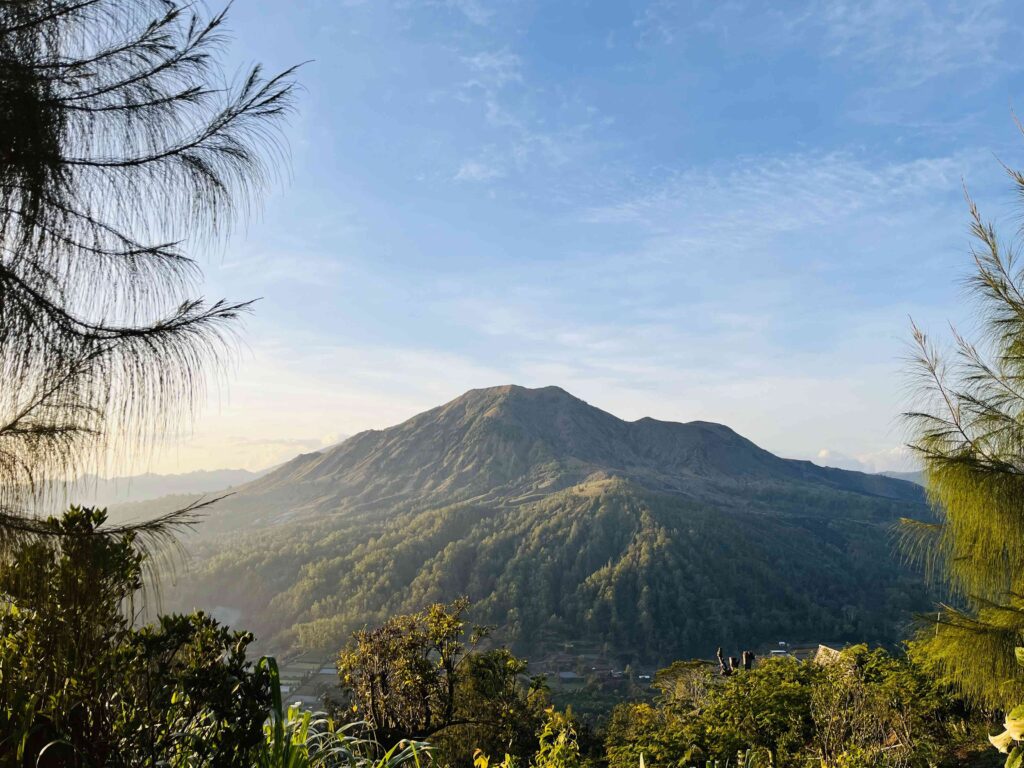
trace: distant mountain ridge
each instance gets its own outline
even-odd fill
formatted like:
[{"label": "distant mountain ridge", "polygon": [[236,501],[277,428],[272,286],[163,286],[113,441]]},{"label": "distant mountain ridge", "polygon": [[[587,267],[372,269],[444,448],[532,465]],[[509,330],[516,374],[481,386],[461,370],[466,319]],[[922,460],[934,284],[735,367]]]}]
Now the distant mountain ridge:
[{"label": "distant mountain ridge", "polygon": [[166,474],[146,473],[138,475],[103,478],[96,475],[84,475],[72,482],[67,493],[70,501],[103,507],[154,500],[164,496],[184,494],[205,494],[245,484],[257,479],[270,470],[256,472],[242,469],[222,469],[218,470],[202,470],[178,474]]},{"label": "distant mountain ridge", "polygon": [[891,478],[898,479],[913,483],[922,486],[925,484],[923,471],[919,470],[915,471],[906,471],[902,472],[892,471],[881,472],[880,474]]},{"label": "distant mountain ridge", "polygon": [[244,623],[280,643],[334,646],[352,629],[399,611],[465,594],[475,601],[480,620],[495,624],[508,640],[526,648],[561,637],[592,636],[645,659],[708,651],[720,643],[822,637],[887,640],[926,602],[923,585],[890,554],[890,527],[901,516],[926,516],[921,487],[899,480],[778,458],[723,425],[704,422],[623,421],[553,386],[538,389],[504,386],[473,391],[389,429],[363,432],[322,453],[302,455],[242,487],[212,511],[192,549],[200,559],[191,577],[177,588],[176,597],[185,607],[217,605],[240,611]]}]

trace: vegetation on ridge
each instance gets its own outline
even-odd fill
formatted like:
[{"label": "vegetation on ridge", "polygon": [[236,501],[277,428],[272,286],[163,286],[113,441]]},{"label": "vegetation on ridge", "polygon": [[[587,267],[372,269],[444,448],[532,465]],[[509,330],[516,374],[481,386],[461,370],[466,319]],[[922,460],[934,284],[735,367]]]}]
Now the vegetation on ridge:
[{"label": "vegetation on ridge", "polygon": [[[862,476],[779,460],[722,427],[662,426],[673,437],[650,444],[639,441],[607,471],[570,455],[557,455],[550,441],[520,430],[514,439],[495,435],[504,409],[514,408],[517,422],[525,421],[533,406],[497,392],[476,407],[490,416],[462,437],[499,454],[522,454],[515,446],[528,446],[544,460],[503,476],[503,483],[475,500],[451,503],[443,493],[440,468],[408,464],[402,451],[390,456],[399,469],[375,468],[385,486],[430,470],[431,483],[409,482],[407,494],[397,502],[390,496],[349,508],[343,495],[335,511],[298,511],[283,524],[245,531],[247,516],[294,493],[334,502],[349,470],[308,481],[308,493],[287,468],[241,490],[211,517],[210,526],[235,529],[221,536],[204,529],[190,547],[196,556],[193,570],[170,597],[182,606],[231,605],[263,638],[315,648],[336,646],[355,628],[467,594],[476,606],[477,620],[496,626],[496,635],[523,653],[535,653],[542,642],[586,637],[651,662],[710,652],[715,644],[837,640],[896,641],[928,599],[921,581],[891,554],[891,526],[902,516],[927,514],[917,487],[887,479],[871,493],[864,492]],[[547,409],[567,410],[583,435],[614,418],[559,391],[545,395]],[[397,427],[403,443],[414,443],[448,427],[433,415],[427,425]],[[315,460],[325,473],[358,449],[342,447]],[[476,466],[491,457],[466,447],[457,461]],[[627,465],[624,458],[648,445],[643,466]],[[399,439],[386,431],[369,436],[385,445]],[[588,444],[590,462],[611,447]],[[674,469],[679,489],[666,489],[663,478]],[[660,445],[664,456],[656,462],[650,454]],[[259,572],[259,585],[241,578]],[[547,488],[530,477],[544,476]]]}]

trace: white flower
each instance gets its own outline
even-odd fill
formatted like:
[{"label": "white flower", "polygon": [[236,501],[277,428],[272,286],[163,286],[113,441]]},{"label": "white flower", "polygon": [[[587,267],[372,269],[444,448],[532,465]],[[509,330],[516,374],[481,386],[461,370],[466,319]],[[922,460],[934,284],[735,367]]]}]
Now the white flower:
[{"label": "white flower", "polygon": [[1015,719],[1008,715],[1004,722],[1004,727],[1014,741],[1024,740],[1024,719]]},{"label": "white flower", "polygon": [[1014,736],[1008,730],[996,736],[989,735],[989,740],[1001,753],[1008,753],[1011,746],[1015,740]]}]

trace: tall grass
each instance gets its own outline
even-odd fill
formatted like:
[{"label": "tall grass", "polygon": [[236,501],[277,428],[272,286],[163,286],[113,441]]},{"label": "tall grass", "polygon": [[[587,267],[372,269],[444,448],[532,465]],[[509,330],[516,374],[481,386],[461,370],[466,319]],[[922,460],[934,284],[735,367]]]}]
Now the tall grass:
[{"label": "tall grass", "polygon": [[282,700],[278,667],[275,659],[265,656],[259,663],[269,671],[272,693],[272,709],[265,728],[265,740],[257,752],[254,768],[401,768],[421,768],[421,756],[425,761],[429,754],[429,746],[422,742],[403,742],[392,746],[382,755],[378,754],[382,747],[374,742],[354,736],[350,732],[360,724],[350,724],[338,727],[323,713],[304,710],[297,703],[284,710]]}]

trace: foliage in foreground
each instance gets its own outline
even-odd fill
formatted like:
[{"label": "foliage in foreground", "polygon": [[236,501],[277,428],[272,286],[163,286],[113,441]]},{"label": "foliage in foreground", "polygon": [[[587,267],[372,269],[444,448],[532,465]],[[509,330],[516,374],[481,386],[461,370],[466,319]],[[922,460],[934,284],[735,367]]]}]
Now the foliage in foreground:
[{"label": "foliage in foreground", "polygon": [[[582,757],[575,724],[569,714],[558,711],[552,707],[545,710],[545,718],[539,734],[535,754],[528,764],[533,768],[581,768],[588,763]],[[484,750],[476,749],[473,755],[472,765],[476,768],[516,768],[524,764],[522,759],[506,752],[502,761],[496,764]]]},{"label": "foliage in foreground", "polygon": [[269,719],[264,728],[265,739],[258,745],[253,758],[253,768],[393,768],[409,763],[418,766],[430,756],[429,745],[415,742],[402,742],[385,751],[375,742],[360,738],[352,733],[354,727],[337,727],[332,719],[322,713],[314,713],[293,705],[287,709],[283,707],[278,669],[275,659],[265,658],[259,663],[270,673],[272,700],[272,706]]},{"label": "foliage in foreground", "polygon": [[750,670],[723,678],[714,675],[709,666],[699,663],[678,663],[660,672],[655,681],[659,694],[653,703],[622,704],[614,711],[606,732],[606,752],[610,768],[636,768],[642,755],[648,765],[703,765],[708,759],[735,765],[738,754],[752,764],[769,759],[772,766],[804,766],[810,764],[838,768],[953,765],[966,765],[965,751],[984,743],[983,728],[978,717],[968,711],[917,662],[855,645],[831,663],[799,662],[790,658],[765,660]]},{"label": "foliage in foreground", "polygon": [[[0,569],[0,763],[99,766],[359,766],[385,768],[409,762],[451,766],[500,760],[505,767],[578,768],[586,763],[572,716],[549,707],[545,688],[525,677],[526,665],[502,648],[484,650],[463,643],[465,603],[435,606],[357,635],[338,661],[349,700],[329,717],[283,707],[276,664],[268,658],[254,664],[245,658],[250,634],[230,631],[203,614],[160,617],[148,626],[134,626],[133,600],[141,584],[144,555],[134,547],[133,534],[103,535],[104,511],[73,508],[61,518],[47,521],[54,535],[23,543]],[[642,755],[648,765],[690,765],[713,759],[796,766],[811,760],[829,768],[963,764],[963,746],[983,741],[976,718],[934,676],[925,662],[859,646],[829,664],[799,663],[792,659],[773,659],[723,679],[701,662],[677,663],[658,674],[656,702],[620,705],[607,728],[606,749],[609,768],[636,768]],[[1019,724],[1012,712],[1006,728],[1014,739]]]},{"label": "foliage in foreground", "polygon": [[526,678],[527,664],[504,648],[481,650],[477,646],[487,634],[485,628],[475,628],[465,643],[467,600],[460,600],[449,605],[435,604],[418,613],[396,616],[376,628],[355,632],[349,645],[337,657],[343,703],[335,712],[336,718],[358,721],[377,742],[388,744],[409,740],[430,740],[437,762],[454,765],[470,765],[475,748],[491,755],[509,754],[518,759],[526,759],[536,751],[536,734],[551,717],[547,689],[541,678]]},{"label": "foliage in foreground", "polygon": [[230,631],[202,613],[166,616],[140,628],[133,627],[133,600],[140,587],[144,557],[135,547],[132,532],[116,538],[103,534],[104,511],[74,507],[62,517],[46,521],[54,534],[22,545],[0,570],[0,759],[34,762],[39,756],[73,765],[155,765],[165,760],[176,765],[247,765],[248,752],[261,742],[270,698],[270,679],[266,670],[246,660],[246,650],[253,638],[249,633]]},{"label": "foliage in foreground", "polygon": [[145,555],[136,547],[133,531],[114,536],[102,532],[105,511],[74,507],[62,517],[46,520],[50,535],[20,544],[0,566],[0,763],[33,766],[239,766],[292,766],[375,766],[385,768],[420,759],[424,746],[409,742],[387,750],[336,727],[328,719],[282,707],[276,664],[267,658],[255,664],[245,658],[252,634],[232,631],[203,614],[161,616],[147,626],[135,626],[134,600],[141,586]]}]

